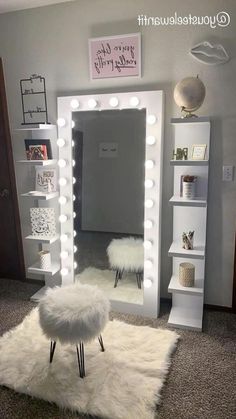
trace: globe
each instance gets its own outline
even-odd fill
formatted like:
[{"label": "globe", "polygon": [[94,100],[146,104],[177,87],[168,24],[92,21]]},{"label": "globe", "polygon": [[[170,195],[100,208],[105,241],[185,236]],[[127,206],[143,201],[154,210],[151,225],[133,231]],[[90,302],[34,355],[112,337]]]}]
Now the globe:
[{"label": "globe", "polygon": [[192,117],[197,115],[191,113],[195,111],[200,108],[204,100],[206,91],[203,83],[198,77],[188,77],[184,79],[177,83],[174,90],[174,99],[176,103],[181,109],[182,112],[185,112],[185,117]]}]

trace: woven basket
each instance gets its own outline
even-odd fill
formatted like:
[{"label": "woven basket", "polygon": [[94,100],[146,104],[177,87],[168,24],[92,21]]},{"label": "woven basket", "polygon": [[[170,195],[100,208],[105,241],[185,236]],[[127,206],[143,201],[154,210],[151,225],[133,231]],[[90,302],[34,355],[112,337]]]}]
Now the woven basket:
[{"label": "woven basket", "polygon": [[187,287],[193,287],[194,285],[195,271],[195,267],[193,264],[184,262],[186,263],[180,263],[179,268],[179,281],[182,286]]}]

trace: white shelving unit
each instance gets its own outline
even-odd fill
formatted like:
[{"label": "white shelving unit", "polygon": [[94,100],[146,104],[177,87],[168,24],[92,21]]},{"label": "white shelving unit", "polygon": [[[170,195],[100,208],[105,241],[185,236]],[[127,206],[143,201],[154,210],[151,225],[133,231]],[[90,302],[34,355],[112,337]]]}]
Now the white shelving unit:
[{"label": "white shelving unit", "polygon": [[[55,285],[52,279],[60,270],[60,265],[58,255],[58,253],[51,245],[55,246],[59,239],[59,235],[52,236],[54,237],[29,235],[25,237],[26,241],[32,242],[32,246],[34,244],[38,245],[38,250],[50,250],[52,262],[50,270],[40,269],[38,260],[26,269],[31,274],[44,277],[45,282],[45,286],[32,296],[30,300],[39,301],[41,297],[46,293],[46,289]],[[33,135],[29,138],[39,139],[50,138],[52,147],[52,141],[56,136],[56,125],[46,124],[36,124],[33,126],[26,126],[14,130],[19,133],[26,131],[29,135]],[[49,201],[50,201],[58,197],[60,192],[40,193],[33,194],[29,192],[19,194],[25,199],[29,199],[34,201],[34,205],[41,207],[49,206],[57,208],[53,200],[51,205]],[[29,160],[24,159],[16,161],[28,167],[41,166],[45,167],[56,166],[57,162],[57,159],[45,160]],[[36,255],[35,259],[37,259]]]},{"label": "white shelving unit", "polygon": [[[169,202],[173,207],[173,241],[170,247],[168,254],[172,259],[172,275],[169,285],[168,290],[172,295],[172,307],[168,322],[169,325],[179,328],[201,331],[202,327],[206,253],[205,255],[206,237],[207,214],[208,179],[209,163],[210,134],[210,120],[208,117],[190,118],[189,119],[175,118],[171,120],[174,130],[174,140],[173,149],[188,147],[190,157],[193,144],[207,144],[206,160],[172,160],[169,162],[174,169],[174,190]],[[180,181],[182,175],[192,175],[197,176],[197,187],[196,198],[191,200],[186,200],[180,196]],[[179,282],[179,263],[187,261],[195,265],[195,282],[194,287],[183,287]],[[190,230],[194,232],[194,250],[186,250],[182,248],[182,233]]]}]

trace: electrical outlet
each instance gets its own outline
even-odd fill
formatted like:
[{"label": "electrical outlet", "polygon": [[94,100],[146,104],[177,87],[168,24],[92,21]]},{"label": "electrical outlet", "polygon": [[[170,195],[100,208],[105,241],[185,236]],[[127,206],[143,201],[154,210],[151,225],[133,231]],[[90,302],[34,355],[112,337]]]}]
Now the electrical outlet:
[{"label": "electrical outlet", "polygon": [[99,157],[102,158],[117,158],[118,156],[118,143],[117,143],[104,142],[99,144]]},{"label": "electrical outlet", "polygon": [[234,173],[234,166],[223,166],[223,181],[233,181]]}]

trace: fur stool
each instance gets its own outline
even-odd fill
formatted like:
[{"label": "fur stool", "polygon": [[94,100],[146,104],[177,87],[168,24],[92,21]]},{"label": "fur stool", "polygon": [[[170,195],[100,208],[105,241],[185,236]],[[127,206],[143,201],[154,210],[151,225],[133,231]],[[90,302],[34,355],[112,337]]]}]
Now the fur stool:
[{"label": "fur stool", "polygon": [[52,361],[57,341],[67,344],[73,344],[76,346],[80,376],[83,379],[85,375],[84,342],[89,341],[97,337],[103,352],[104,348],[101,332],[104,328],[108,320],[110,305],[109,301],[97,287],[88,285],[79,284],[79,282],[68,286],[60,287],[56,287],[49,289],[44,297],[40,300],[39,307],[39,314],[40,324],[45,335],[51,340],[50,349],[50,364]]},{"label": "fur stool", "polygon": [[136,273],[136,276],[138,288],[141,288],[141,285],[143,273],[144,255],[143,240],[132,237],[126,237],[128,238],[117,239],[113,239],[109,245],[107,249],[107,253],[111,269],[115,270],[116,272],[114,287],[115,288],[117,287],[118,281],[122,278],[124,271],[128,272],[132,272]]}]

